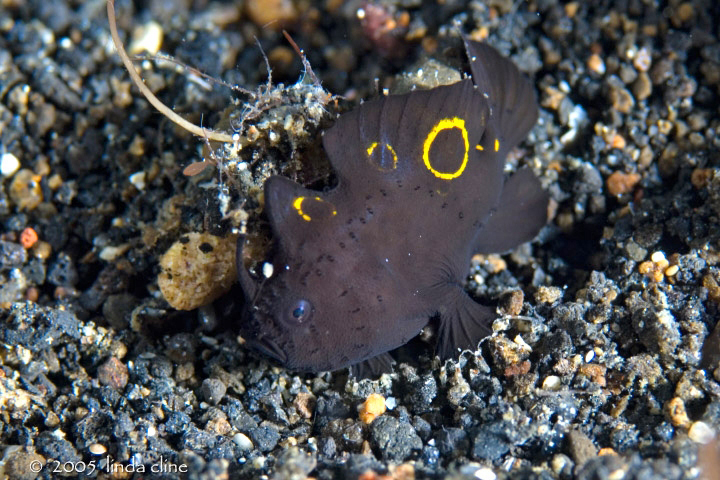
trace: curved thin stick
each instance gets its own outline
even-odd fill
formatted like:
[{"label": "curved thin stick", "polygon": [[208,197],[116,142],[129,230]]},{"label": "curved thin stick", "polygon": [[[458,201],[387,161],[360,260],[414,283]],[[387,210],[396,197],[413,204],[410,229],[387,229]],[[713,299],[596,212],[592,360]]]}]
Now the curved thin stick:
[{"label": "curved thin stick", "polygon": [[157,110],[179,126],[197,136],[220,142],[231,143],[233,139],[232,135],[203,128],[192,123],[177,114],[156,97],[144,83],[126,52],[117,32],[114,4],[114,0],[107,0],[107,9],[110,29],[112,38],[119,55],[131,78],[141,92],[146,98]]}]

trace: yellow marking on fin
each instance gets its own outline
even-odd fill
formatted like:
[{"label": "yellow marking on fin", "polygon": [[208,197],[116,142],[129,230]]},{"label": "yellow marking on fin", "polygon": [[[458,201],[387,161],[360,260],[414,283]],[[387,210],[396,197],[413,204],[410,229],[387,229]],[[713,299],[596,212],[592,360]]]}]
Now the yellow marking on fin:
[{"label": "yellow marking on fin", "polygon": [[302,196],[300,196],[295,198],[293,202],[293,206],[296,210],[299,215],[306,221],[311,221],[311,217],[303,212],[302,209],[302,204],[306,197]]},{"label": "yellow marking on fin", "polygon": [[494,142],[494,148],[495,152],[499,151],[500,146],[499,139],[496,138]]},{"label": "yellow marking on fin", "polygon": [[[394,170],[397,166],[398,158],[396,153],[393,147],[389,144],[383,142],[383,146],[389,151],[391,155],[393,160],[392,167],[388,168],[384,168],[378,164],[374,164],[380,171],[387,172]],[[379,142],[373,142],[366,150],[369,160],[371,160],[372,155],[377,147]]]},{"label": "yellow marking on fin", "polygon": [[[437,177],[442,179],[449,180],[459,177],[464,171],[466,167],[468,159],[469,146],[468,133],[465,127],[465,120],[458,117],[441,119],[432,129],[425,140],[423,148],[423,160],[427,169]],[[459,168],[453,172],[441,172],[433,168],[429,157],[430,149],[438,134],[443,130],[455,128],[460,130],[463,138],[465,150],[462,162]]]},{"label": "yellow marking on fin", "polygon": [[[329,204],[332,205],[330,202],[327,202],[320,197],[319,196],[315,196],[317,197],[314,197],[314,200],[318,202],[324,202]],[[333,205],[332,214],[334,217],[337,213],[337,212]]]},{"label": "yellow marking on fin", "polygon": [[477,146],[476,144],[476,149],[480,151],[484,151],[484,150],[483,146],[478,144]]},{"label": "yellow marking on fin", "polygon": [[[297,212],[303,220],[310,222],[313,218],[309,215],[303,211],[302,206],[304,201],[308,199],[307,197],[303,196],[298,196],[293,201],[293,207]],[[326,203],[332,207],[331,214],[333,216],[337,215],[337,211],[332,203],[327,202],[317,195],[316,197],[310,199],[320,203]]]}]

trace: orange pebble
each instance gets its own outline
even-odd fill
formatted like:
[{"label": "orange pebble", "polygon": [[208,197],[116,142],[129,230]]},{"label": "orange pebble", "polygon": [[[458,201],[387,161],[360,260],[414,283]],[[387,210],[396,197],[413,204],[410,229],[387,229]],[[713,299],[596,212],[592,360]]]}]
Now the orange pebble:
[{"label": "orange pebble", "polygon": [[39,297],[39,290],[35,287],[30,287],[25,291],[25,296],[26,300],[28,300],[32,302],[37,302],[37,301]]},{"label": "orange pebble", "polygon": [[609,193],[614,196],[618,196],[626,193],[630,193],[641,179],[640,175],[636,173],[631,173],[627,174],[619,171],[611,174],[607,179],[606,183]]},{"label": "orange pebble", "polygon": [[621,149],[625,148],[626,144],[624,137],[618,134],[615,134],[612,139],[611,144],[612,148]]},{"label": "orange pebble", "polygon": [[26,249],[30,248],[37,243],[38,239],[38,235],[36,231],[31,227],[26,227],[22,232],[20,236],[20,242],[22,246]]},{"label": "orange pebble", "polygon": [[366,424],[370,424],[377,417],[383,414],[386,410],[385,398],[382,395],[375,393],[369,395],[363,404],[359,408],[359,419]]}]

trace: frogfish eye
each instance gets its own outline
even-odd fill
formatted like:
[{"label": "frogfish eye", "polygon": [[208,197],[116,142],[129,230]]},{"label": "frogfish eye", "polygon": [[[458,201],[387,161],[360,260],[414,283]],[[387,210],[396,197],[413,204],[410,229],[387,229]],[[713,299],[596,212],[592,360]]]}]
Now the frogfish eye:
[{"label": "frogfish eye", "polygon": [[311,303],[306,300],[302,299],[295,302],[291,308],[289,314],[289,319],[291,323],[303,323],[309,319],[312,313],[313,309]]}]

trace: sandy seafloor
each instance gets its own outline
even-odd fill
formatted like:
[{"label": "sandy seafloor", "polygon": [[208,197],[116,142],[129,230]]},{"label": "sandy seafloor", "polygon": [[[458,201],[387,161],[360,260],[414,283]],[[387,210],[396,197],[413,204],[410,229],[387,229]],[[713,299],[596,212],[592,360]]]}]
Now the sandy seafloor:
[{"label": "sandy seafloor", "polygon": [[[16,479],[71,477],[124,478],[477,478],[688,479],[720,479],[720,331],[718,325],[720,289],[720,3],[713,1],[484,2],[397,0],[366,7],[365,29],[357,16],[361,1],[295,1],[284,25],[305,53],[323,87],[339,100],[298,98],[291,88],[304,69],[270,17],[278,12],[266,3],[201,0],[118,2],[119,27],[126,42],[161,51],[212,76],[256,92],[268,81],[259,42],[273,67],[272,89],[256,100],[168,63],[139,62],[148,86],[180,114],[212,128],[232,106],[252,141],[235,160],[222,158],[233,179],[211,167],[189,178],[181,170],[202,158],[204,142],[180,130],[155,111],[135,89],[111,46],[104,0],[1,0],[0,9],[0,375],[0,476]],[[199,310],[179,311],[170,307],[158,289],[159,256],[190,231],[223,236],[247,218],[249,230],[267,231],[258,212],[259,187],[269,174],[279,172],[317,186],[331,182],[319,145],[319,131],[330,126],[335,114],[404,83],[432,83],[436,67],[451,78],[464,68],[459,31],[493,44],[533,78],[541,106],[540,121],[508,161],[510,170],[530,164],[552,196],[555,212],[537,240],[508,254],[473,258],[466,289],[481,302],[499,306],[494,336],[445,365],[432,357],[432,344],[419,340],[399,353],[394,373],[374,381],[349,379],[347,371],[315,375],[291,373],[247,351],[236,333],[237,315],[225,316],[228,300]],[[359,418],[358,408],[372,392],[381,394],[390,408],[368,425]],[[162,41],[128,39],[142,27],[162,33]]]}]

